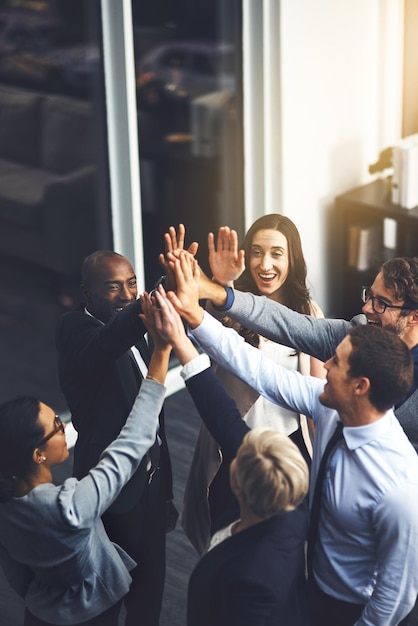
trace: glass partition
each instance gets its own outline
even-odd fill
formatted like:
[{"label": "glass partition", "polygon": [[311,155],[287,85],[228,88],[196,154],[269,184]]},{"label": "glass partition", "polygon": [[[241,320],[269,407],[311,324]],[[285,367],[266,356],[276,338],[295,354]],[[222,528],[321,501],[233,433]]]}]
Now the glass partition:
[{"label": "glass partition", "polygon": [[187,241],[198,240],[201,246],[199,261],[207,270],[207,233],[225,224],[237,229],[241,236],[243,228],[242,80],[242,17],[241,2],[234,0],[162,0],[150,3],[132,0],[136,72],[142,215],[146,285],[151,285],[160,272],[156,259],[156,252],[161,250],[164,230],[183,221],[187,230]]},{"label": "glass partition", "polygon": [[63,403],[57,382],[54,339],[55,319],[78,299],[79,272],[83,258],[99,246],[112,246],[107,168],[105,106],[101,45],[100,3],[96,0],[47,1],[9,0],[0,2],[0,340],[2,348],[0,401],[21,393],[32,393],[59,408]]},{"label": "glass partition", "polygon": [[[54,336],[57,317],[78,302],[79,268],[84,257],[96,248],[113,246],[102,43],[101,0],[0,0],[0,316],[1,374],[0,402],[18,394],[33,394],[62,411],[66,406],[58,384]],[[242,69],[242,0],[132,0],[135,71],[139,139],[143,245],[146,285],[149,289],[161,272],[156,259],[163,246],[163,234],[171,224],[186,223],[187,241],[198,240],[202,246],[198,258],[207,271],[207,233],[226,223],[243,235]]]}]

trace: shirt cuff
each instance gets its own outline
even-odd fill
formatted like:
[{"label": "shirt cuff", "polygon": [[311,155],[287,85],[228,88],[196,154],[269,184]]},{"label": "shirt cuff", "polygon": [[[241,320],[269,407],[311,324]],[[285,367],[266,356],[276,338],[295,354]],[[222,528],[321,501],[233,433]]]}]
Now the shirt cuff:
[{"label": "shirt cuff", "polygon": [[201,354],[184,365],[180,373],[180,374],[185,381],[194,376],[209,368],[210,366],[210,360],[208,354]]},{"label": "shirt cuff", "polygon": [[225,290],[227,295],[225,304],[221,306],[212,305],[215,310],[221,311],[225,311],[229,310],[232,306],[234,302],[234,292],[233,288],[229,287],[224,287]]}]

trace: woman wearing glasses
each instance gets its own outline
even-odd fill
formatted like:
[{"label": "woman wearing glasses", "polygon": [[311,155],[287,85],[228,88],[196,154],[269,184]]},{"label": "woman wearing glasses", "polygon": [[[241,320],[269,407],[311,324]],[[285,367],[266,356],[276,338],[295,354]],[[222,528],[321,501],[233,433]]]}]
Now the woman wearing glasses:
[{"label": "woman wearing glasses", "polygon": [[0,563],[10,584],[24,600],[26,605],[24,626],[72,625],[95,626],[117,626],[121,600],[128,590],[131,581],[130,572],[136,564],[121,548],[108,539],[100,518],[135,471],[155,440],[158,419],[165,393],[164,383],[171,348],[149,328],[154,340],[154,350],[148,370],[148,376],[143,382],[130,414],[118,438],[105,449],[98,464],[81,481],[71,477],[58,487],[52,483],[52,468],[65,461],[69,455],[65,439],[65,426],[51,408],[34,398],[24,397],[0,405]]}]

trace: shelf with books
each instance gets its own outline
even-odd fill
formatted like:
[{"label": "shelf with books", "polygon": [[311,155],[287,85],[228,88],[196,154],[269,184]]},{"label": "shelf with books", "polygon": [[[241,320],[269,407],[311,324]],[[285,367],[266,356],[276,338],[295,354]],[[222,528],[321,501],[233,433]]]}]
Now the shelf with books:
[{"label": "shelf with books", "polygon": [[360,312],[362,304],[360,298],[361,286],[371,284],[383,261],[396,256],[418,256],[418,207],[407,210],[391,202],[391,179],[378,179],[371,183],[355,189],[337,197],[335,202],[337,247],[337,261],[334,276],[335,284],[333,290],[334,295],[333,310],[334,314],[339,317],[349,318]]}]

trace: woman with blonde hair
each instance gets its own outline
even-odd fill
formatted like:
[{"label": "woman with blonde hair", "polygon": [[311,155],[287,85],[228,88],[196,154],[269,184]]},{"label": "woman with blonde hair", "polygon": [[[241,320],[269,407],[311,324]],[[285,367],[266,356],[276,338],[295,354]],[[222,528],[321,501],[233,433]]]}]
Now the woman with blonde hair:
[{"label": "woman with blonde hair", "polygon": [[165,340],[171,343],[182,366],[181,375],[204,423],[223,451],[225,464],[229,467],[231,488],[239,507],[226,508],[224,518],[219,520],[208,551],[200,560],[190,578],[188,592],[187,626],[303,626],[305,617],[304,547],[308,520],[307,496],[309,479],[308,467],[298,448],[286,435],[264,429],[251,429],[242,419],[234,401],[228,394],[210,366],[210,361],[206,354],[200,354],[185,333],[181,319],[160,286],[153,298],[155,305],[153,311],[157,328]]},{"label": "woman with blonde hair", "polygon": [[243,506],[259,517],[265,519],[280,513],[293,510],[301,501],[306,494],[308,476],[307,465],[296,445],[286,436],[276,431],[258,428],[250,430],[245,436],[235,458],[231,464],[230,473],[234,493],[239,492]]}]

